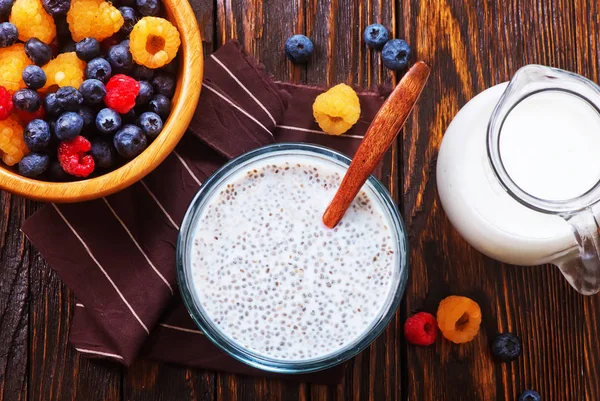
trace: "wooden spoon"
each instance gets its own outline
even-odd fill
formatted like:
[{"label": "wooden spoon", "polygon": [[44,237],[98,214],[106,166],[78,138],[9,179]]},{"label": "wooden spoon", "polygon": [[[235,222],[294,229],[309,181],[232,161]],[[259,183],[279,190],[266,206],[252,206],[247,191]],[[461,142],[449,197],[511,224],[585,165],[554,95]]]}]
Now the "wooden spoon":
[{"label": "wooden spoon", "polygon": [[430,68],[425,62],[421,61],[412,66],[399,83],[377,113],[369,127],[333,199],[323,215],[323,223],[330,228],[334,228],[342,218],[355,197],[384,155],[406,121],[421,93],[429,77]]}]

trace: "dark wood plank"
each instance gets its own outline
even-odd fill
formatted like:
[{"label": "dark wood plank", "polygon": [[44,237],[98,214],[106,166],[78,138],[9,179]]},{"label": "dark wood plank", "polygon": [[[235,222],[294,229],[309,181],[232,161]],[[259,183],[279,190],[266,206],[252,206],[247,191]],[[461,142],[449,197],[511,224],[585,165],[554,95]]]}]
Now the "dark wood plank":
[{"label": "dark wood plank", "polygon": [[29,401],[121,401],[121,366],[112,363],[103,364],[80,357],[68,342],[69,329],[74,310],[74,298],[71,292],[43,260],[37,252],[33,251],[31,255],[30,280],[29,363],[28,380],[29,381]]},{"label": "dark wood plank", "polygon": [[25,244],[25,239],[19,228],[25,216],[26,201],[2,191],[0,195],[0,206],[2,213],[0,217],[0,362],[0,400],[26,400],[28,395],[27,377],[28,339],[28,328],[29,310],[27,301],[29,290],[29,249]]},{"label": "dark wood plank", "polygon": [[[440,299],[451,294],[467,295],[478,301],[482,308],[484,320],[481,334],[470,344],[458,346],[443,340],[430,348],[407,347],[408,360],[407,399],[457,400],[462,399],[493,400],[515,400],[523,389],[534,388],[541,393],[544,400],[591,400],[597,398],[598,352],[597,344],[598,304],[575,293],[561,276],[556,268],[547,266],[530,268],[503,265],[486,258],[468,246],[451,227],[438,201],[435,178],[436,155],[445,129],[460,107],[481,90],[506,80],[522,65],[535,62],[578,71],[578,48],[588,42],[596,43],[597,25],[589,25],[585,34],[576,30],[575,11],[579,6],[565,0],[510,1],[500,2],[447,0],[434,2],[405,0],[400,3],[398,17],[399,31],[408,37],[419,57],[431,63],[434,69],[429,85],[405,130],[403,149],[403,208],[410,235],[412,273],[406,297],[406,312],[423,309],[434,313]],[[524,354],[519,360],[509,365],[497,365],[490,357],[488,343],[498,331],[514,331],[523,338]],[[579,22],[588,21],[593,13],[580,10]],[[597,53],[587,48],[587,56],[596,62]],[[594,321],[584,316],[584,311],[592,314]]]}]

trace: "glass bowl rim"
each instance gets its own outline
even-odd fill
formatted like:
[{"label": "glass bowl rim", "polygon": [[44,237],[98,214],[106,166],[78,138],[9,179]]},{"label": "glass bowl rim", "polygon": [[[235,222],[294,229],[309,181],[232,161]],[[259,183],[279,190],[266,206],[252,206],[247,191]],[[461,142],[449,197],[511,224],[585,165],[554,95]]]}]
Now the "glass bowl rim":
[{"label": "glass bowl rim", "polygon": [[408,259],[408,243],[405,225],[397,207],[390,194],[383,184],[372,175],[367,181],[374,193],[378,196],[382,206],[391,217],[397,237],[400,254],[398,260],[398,281],[390,300],[387,301],[388,310],[382,310],[368,331],[364,332],[350,343],[336,352],[325,355],[321,358],[288,361],[261,356],[227,339],[218,331],[212,328],[211,319],[204,314],[197,304],[192,294],[194,290],[189,282],[190,278],[185,264],[188,246],[193,237],[196,217],[202,211],[200,207],[205,199],[211,195],[222,179],[239,166],[262,156],[280,153],[284,154],[295,151],[313,153],[349,167],[351,159],[339,152],[323,146],[303,143],[291,142],[264,146],[245,153],[231,160],[211,175],[202,185],[191,202],[182,222],[177,241],[176,263],[178,286],[186,308],[192,319],[198,327],[210,341],[223,351],[235,359],[257,369],[282,374],[295,374],[315,372],[330,368],[346,361],[357,355],[370,345],[383,331],[395,315],[406,288],[409,270]]}]

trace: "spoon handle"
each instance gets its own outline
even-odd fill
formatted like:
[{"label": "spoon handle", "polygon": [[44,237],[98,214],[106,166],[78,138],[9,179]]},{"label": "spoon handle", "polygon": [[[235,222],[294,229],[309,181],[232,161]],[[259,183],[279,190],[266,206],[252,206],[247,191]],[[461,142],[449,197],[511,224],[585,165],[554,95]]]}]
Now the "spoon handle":
[{"label": "spoon handle", "polygon": [[334,228],[342,218],[355,197],[384,155],[406,121],[421,93],[429,76],[430,68],[425,62],[419,61],[410,68],[377,113],[369,127],[334,197],[324,214],[322,220],[327,227]]}]

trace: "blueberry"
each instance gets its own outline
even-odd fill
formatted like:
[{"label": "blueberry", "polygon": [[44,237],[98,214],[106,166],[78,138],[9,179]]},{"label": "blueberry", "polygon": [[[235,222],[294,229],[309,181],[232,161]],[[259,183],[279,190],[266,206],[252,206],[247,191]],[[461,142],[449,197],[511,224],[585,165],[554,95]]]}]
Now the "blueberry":
[{"label": "blueberry", "polygon": [[130,41],[131,40],[127,39],[122,41],[118,44],[121,46],[122,46],[126,47],[129,51],[130,45]]},{"label": "blueberry", "polygon": [[518,358],[521,353],[521,343],[518,337],[511,333],[504,333],[498,335],[494,340],[492,344],[492,352],[495,357],[499,360],[503,362],[509,362],[514,360]]},{"label": "blueberry", "polygon": [[382,60],[385,67],[392,70],[401,70],[406,68],[408,64],[411,52],[411,49],[409,45],[406,41],[398,39],[392,39],[385,44],[382,51]]},{"label": "blueberry", "polygon": [[518,399],[518,401],[541,401],[541,397],[539,393],[537,391],[531,390],[527,390],[522,393]]},{"label": "blueberry", "polygon": [[152,138],[156,138],[163,128],[163,124],[161,118],[157,114],[150,112],[144,112],[139,118],[137,124],[148,137]]},{"label": "blueberry", "polygon": [[57,119],[54,130],[56,136],[60,141],[73,139],[80,134],[83,128],[84,123],[82,117],[78,113],[69,111],[64,113]]},{"label": "blueberry", "polygon": [[136,106],[143,106],[147,104],[154,95],[154,90],[152,86],[149,82],[145,81],[139,81],[140,88],[139,89],[138,94],[136,98]]},{"label": "blueberry", "polygon": [[9,22],[0,23],[0,48],[8,47],[14,44],[18,39],[18,31],[15,25]]},{"label": "blueberry", "polygon": [[102,58],[95,58],[88,62],[85,69],[85,75],[86,79],[97,79],[103,82],[103,83],[107,83],[112,74],[112,70],[111,66],[109,62]]},{"label": "blueberry", "polygon": [[30,151],[42,151],[48,148],[51,140],[51,135],[50,128],[47,122],[41,119],[34,119],[27,125],[23,135],[24,141]]},{"label": "blueberry", "polygon": [[123,25],[121,27],[119,32],[126,35],[130,33],[137,21],[137,17],[134,9],[130,7],[124,6],[118,9],[123,17],[124,21]]},{"label": "blueberry", "polygon": [[122,45],[115,45],[110,48],[107,55],[107,59],[115,73],[126,73],[130,72],[133,67],[133,63],[132,56],[128,48]]},{"label": "blueberry", "polygon": [[62,109],[66,111],[77,111],[81,106],[83,102],[83,95],[78,90],[71,86],[65,86],[58,89],[56,93],[57,102]]},{"label": "blueberry", "polygon": [[63,110],[59,104],[55,93],[49,93],[44,99],[43,104],[44,108],[49,115],[52,116],[56,116],[62,113],[64,111]]},{"label": "blueberry", "polygon": [[175,59],[168,64],[160,69],[160,71],[164,72],[171,75],[177,75],[178,71],[178,63],[177,59]]},{"label": "blueberry", "polygon": [[59,182],[69,181],[73,177],[66,173],[60,164],[57,160],[52,160],[49,164],[47,171],[47,176],[50,181]]},{"label": "blueberry", "polygon": [[40,175],[48,168],[49,162],[49,156],[45,154],[35,153],[30,153],[22,158],[18,165],[18,173],[24,176],[32,178]]},{"label": "blueberry", "polygon": [[140,154],[147,146],[147,139],[146,137],[140,128],[134,125],[126,125],[116,133],[113,139],[113,143],[118,153],[123,157],[127,159],[131,159]]},{"label": "blueberry", "polygon": [[160,73],[156,75],[152,81],[152,84],[154,89],[154,93],[161,94],[169,98],[172,98],[175,92],[176,85],[176,81],[173,76],[165,73]]},{"label": "blueberry", "polygon": [[86,106],[82,106],[79,111],[78,114],[82,117],[83,123],[84,128],[88,128],[92,126],[94,126],[95,122],[96,114],[91,108]]},{"label": "blueberry", "polygon": [[149,81],[153,78],[154,74],[154,70],[149,68],[142,65],[134,64],[133,70],[132,73],[132,77],[139,81]]},{"label": "blueberry", "polygon": [[46,83],[46,75],[43,70],[39,66],[35,65],[30,65],[25,67],[22,73],[22,78],[27,87],[34,90],[42,88]]},{"label": "blueberry", "polygon": [[139,13],[143,16],[157,16],[160,11],[160,0],[136,0],[136,5]]},{"label": "blueberry", "polygon": [[84,103],[90,105],[96,105],[101,104],[106,94],[106,90],[104,84],[100,80],[94,79],[86,79],[80,86],[79,90],[83,97]]},{"label": "blueberry", "polygon": [[69,9],[71,4],[71,0],[42,0],[43,6],[44,8],[50,15],[55,16],[65,15]]},{"label": "blueberry", "polygon": [[9,16],[13,6],[14,0],[0,0],[0,19],[5,20],[7,20]]},{"label": "blueberry", "polygon": [[135,109],[130,109],[127,113],[123,114],[121,114],[121,116],[123,123],[128,124],[134,124],[136,123],[138,114]]},{"label": "blueberry", "polygon": [[28,89],[22,89],[17,91],[13,95],[13,103],[15,107],[21,110],[28,112],[35,112],[40,108],[41,104],[41,99],[39,95],[34,90]]},{"label": "blueberry", "polygon": [[76,43],[75,50],[77,57],[84,61],[89,61],[100,56],[101,52],[100,44],[95,38],[88,37]]},{"label": "blueberry", "polygon": [[294,63],[302,64],[307,62],[309,57],[312,55],[314,49],[312,41],[307,37],[303,35],[297,34],[287,39],[285,43],[284,49],[287,56],[290,60]]},{"label": "blueberry", "polygon": [[164,120],[166,120],[170,113],[171,107],[171,103],[169,99],[165,96],[160,94],[156,94],[149,103],[148,110],[157,114]]},{"label": "blueberry", "polygon": [[104,168],[111,168],[116,164],[117,160],[117,156],[116,151],[113,145],[110,140],[103,139],[99,138],[96,138],[91,141],[91,150],[90,152],[94,160],[97,167]]},{"label": "blueberry", "polygon": [[121,116],[115,111],[109,108],[104,108],[97,113],[95,121],[96,126],[99,131],[104,134],[112,134],[116,132],[121,127],[122,121]]},{"label": "blueberry", "polygon": [[51,60],[52,56],[52,49],[48,45],[36,38],[31,38],[25,42],[25,52],[28,58],[35,64],[39,66],[42,66],[46,64]]},{"label": "blueberry", "polygon": [[368,47],[377,49],[381,49],[389,39],[389,32],[386,27],[380,24],[376,23],[377,24],[372,24],[367,27],[364,32],[364,40]]}]

